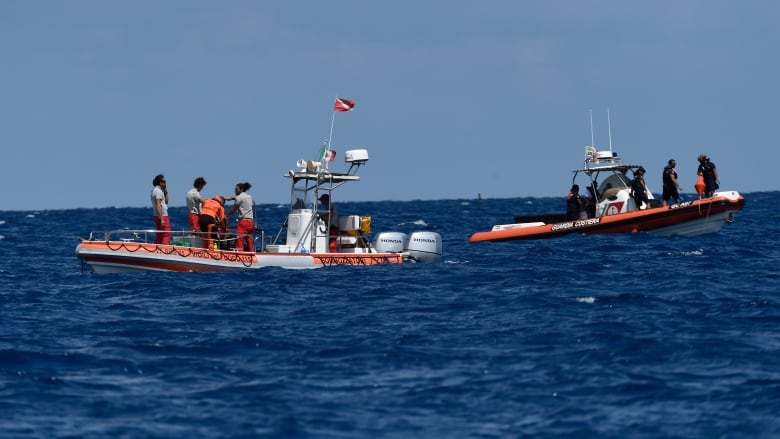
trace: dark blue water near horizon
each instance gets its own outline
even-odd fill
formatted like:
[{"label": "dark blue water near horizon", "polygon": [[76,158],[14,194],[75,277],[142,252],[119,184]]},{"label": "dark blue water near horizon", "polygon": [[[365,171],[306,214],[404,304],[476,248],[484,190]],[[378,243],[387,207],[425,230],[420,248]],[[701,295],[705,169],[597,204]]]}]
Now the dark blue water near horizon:
[{"label": "dark blue water near horizon", "polygon": [[[720,233],[693,238],[665,238],[642,234],[569,236],[554,240],[469,244],[470,233],[511,221],[514,214],[561,210],[561,199],[545,198],[340,203],[339,213],[372,215],[373,231],[433,230],[443,235],[444,263],[373,267],[336,267],[305,271],[266,269],[240,273],[148,273],[102,276],[84,272],[74,253],[78,239],[92,230],[151,227],[150,209],[120,208],[0,212],[0,438],[298,437],[327,438],[681,437],[780,437],[780,216],[780,192],[746,193],[746,207]],[[258,205],[258,219],[272,234],[284,218],[284,206]],[[184,209],[171,210],[174,230],[185,225]]]}]

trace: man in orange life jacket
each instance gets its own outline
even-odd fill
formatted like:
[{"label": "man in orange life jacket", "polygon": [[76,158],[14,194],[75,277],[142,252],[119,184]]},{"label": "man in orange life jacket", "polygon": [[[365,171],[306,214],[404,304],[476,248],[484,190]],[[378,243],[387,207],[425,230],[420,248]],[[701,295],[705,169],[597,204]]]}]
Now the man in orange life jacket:
[{"label": "man in orange life jacket", "polygon": [[214,241],[218,236],[218,232],[226,226],[224,207],[225,200],[222,196],[218,195],[210,199],[204,200],[199,217],[199,224],[201,232],[206,233],[203,235],[204,247],[210,249],[214,246]]}]

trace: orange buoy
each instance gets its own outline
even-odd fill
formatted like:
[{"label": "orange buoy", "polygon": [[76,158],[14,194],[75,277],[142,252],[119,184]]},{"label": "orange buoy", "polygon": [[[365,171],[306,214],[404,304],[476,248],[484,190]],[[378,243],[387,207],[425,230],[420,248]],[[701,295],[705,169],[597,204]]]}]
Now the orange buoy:
[{"label": "orange buoy", "polygon": [[703,176],[699,175],[697,180],[694,186],[700,198],[701,198],[703,194],[706,187],[703,177]]}]

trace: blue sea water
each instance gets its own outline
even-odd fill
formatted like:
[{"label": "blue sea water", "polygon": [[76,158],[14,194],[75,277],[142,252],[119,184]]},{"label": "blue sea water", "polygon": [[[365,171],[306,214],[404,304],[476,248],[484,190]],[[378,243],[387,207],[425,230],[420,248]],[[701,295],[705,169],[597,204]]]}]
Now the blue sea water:
[{"label": "blue sea water", "polygon": [[[444,263],[370,267],[335,267],[306,271],[267,269],[231,274],[193,273],[149,273],[102,276],[84,272],[74,253],[78,239],[92,230],[152,227],[150,209],[120,208],[0,212],[0,432],[2,438],[294,437],[339,438],[668,437],[780,437],[780,217],[780,192],[746,193],[746,207],[720,233],[693,238],[664,238],[643,234],[568,236],[554,240],[469,244],[469,234],[511,221],[514,214],[560,211],[561,199],[544,198],[341,203],[339,213],[372,215],[374,231],[432,230],[443,235]],[[258,218],[272,234],[284,219],[284,206],[258,206]],[[173,208],[174,230],[186,224],[184,209]]]}]

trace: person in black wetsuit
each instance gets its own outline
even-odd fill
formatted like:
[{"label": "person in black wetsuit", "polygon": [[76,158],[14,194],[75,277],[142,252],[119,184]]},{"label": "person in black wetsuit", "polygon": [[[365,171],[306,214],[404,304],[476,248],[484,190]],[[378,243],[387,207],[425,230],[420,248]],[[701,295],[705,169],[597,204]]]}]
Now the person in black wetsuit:
[{"label": "person in black wetsuit", "polygon": [[706,154],[700,154],[698,157],[699,164],[697,172],[698,175],[702,176],[705,184],[704,197],[712,197],[714,193],[719,187],[719,180],[717,170],[715,165]]},{"label": "person in black wetsuit", "polygon": [[579,186],[575,183],[571,188],[567,196],[567,207],[566,212],[567,220],[573,220],[580,219],[582,211],[584,214],[584,201],[579,193]]},{"label": "person in black wetsuit", "polygon": [[664,168],[662,176],[663,188],[662,198],[663,206],[667,206],[669,199],[674,199],[676,204],[680,204],[681,200],[678,190],[682,190],[682,186],[678,183],[678,176],[676,170],[676,162],[674,159],[670,159],[667,166]]},{"label": "person in black wetsuit", "polygon": [[585,201],[586,206],[587,216],[591,218],[595,217],[596,210],[596,206],[598,202],[598,196],[597,198],[598,188],[598,184],[596,180],[592,180],[592,185],[587,186],[586,190],[587,189],[591,197]]},{"label": "person in black wetsuit", "polygon": [[650,204],[649,199],[647,194],[647,190],[644,178],[645,173],[645,169],[641,166],[634,171],[634,178],[631,183],[632,195],[635,201],[636,209],[640,210],[643,202],[645,204],[645,208],[649,208]]}]

